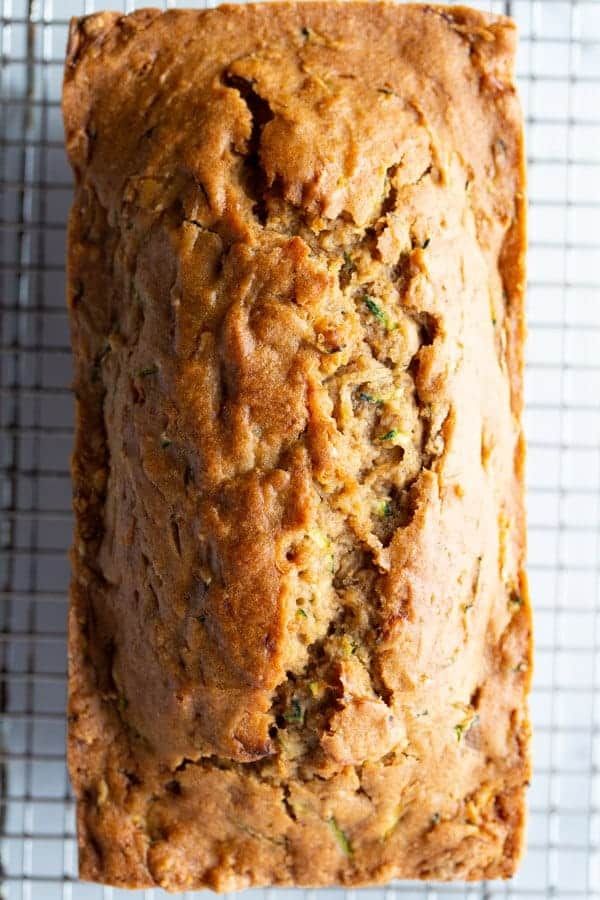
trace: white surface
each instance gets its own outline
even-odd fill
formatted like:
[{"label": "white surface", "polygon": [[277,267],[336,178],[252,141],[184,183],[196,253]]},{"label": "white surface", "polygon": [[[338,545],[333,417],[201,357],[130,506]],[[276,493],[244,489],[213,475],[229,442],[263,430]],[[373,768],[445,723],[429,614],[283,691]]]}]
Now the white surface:
[{"label": "white surface", "polygon": [[[536,614],[537,662],[533,702],[535,775],[530,794],[529,850],[520,874],[510,885],[399,886],[388,889],[349,892],[367,900],[429,897],[600,898],[600,705],[594,699],[599,683],[600,512],[600,2],[514,0],[510,7],[521,28],[519,68],[523,104],[527,113],[530,187],[529,326],[526,421],[529,441],[530,578]],[[3,707],[0,756],[5,772],[1,851],[5,877],[0,892],[3,900],[121,898],[131,894],[72,882],[75,871],[72,812],[64,764],[65,619],[68,567],[64,552],[70,541],[70,491],[67,472],[72,414],[68,337],[64,307],[64,224],[70,197],[70,177],[61,144],[62,131],[58,103],[68,16],[93,11],[93,0],[3,1],[0,139],[0,297],[2,308],[0,483],[0,646]],[[252,891],[282,900],[296,891]],[[320,891],[320,900],[337,900],[343,891]],[[473,3],[502,12],[504,3]],[[158,900],[160,891],[147,891],[144,898]],[[110,0],[105,7],[124,8]]]}]

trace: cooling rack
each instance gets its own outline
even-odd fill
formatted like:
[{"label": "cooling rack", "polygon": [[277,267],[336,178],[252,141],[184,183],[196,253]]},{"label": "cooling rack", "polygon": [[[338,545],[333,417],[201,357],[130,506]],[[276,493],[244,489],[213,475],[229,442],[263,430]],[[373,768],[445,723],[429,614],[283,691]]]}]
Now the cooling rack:
[{"label": "cooling rack", "polygon": [[[530,793],[529,849],[520,873],[513,883],[447,886],[400,884],[384,890],[320,891],[320,900],[353,900],[412,898],[600,898],[600,705],[595,698],[600,678],[600,57],[600,2],[596,0],[518,0],[471,4],[515,16],[520,28],[519,79],[527,123],[530,191],[529,336],[526,388],[528,437],[529,563],[537,636],[535,688],[532,701],[535,773]],[[0,0],[0,301],[1,305],[0,460],[0,899],[13,900],[120,900],[131,893],[77,883],[73,807],[65,767],[65,618],[71,524],[68,464],[72,433],[71,369],[64,295],[65,222],[71,195],[71,180],[63,149],[59,99],[68,17],[94,11],[94,0]],[[314,895],[315,891],[249,891],[268,900]],[[134,9],[133,2],[100,1],[103,8]],[[160,900],[161,890],[141,892],[145,900]]]}]

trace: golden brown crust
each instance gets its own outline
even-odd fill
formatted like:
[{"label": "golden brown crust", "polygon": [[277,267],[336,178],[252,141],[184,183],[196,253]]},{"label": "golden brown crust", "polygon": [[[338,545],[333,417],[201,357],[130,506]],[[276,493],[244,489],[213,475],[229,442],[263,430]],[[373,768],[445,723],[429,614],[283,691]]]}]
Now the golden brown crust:
[{"label": "golden brown crust", "polygon": [[263,884],[365,884],[397,878],[473,879],[511,876],[522,849],[529,730],[526,705],[531,665],[530,609],[524,572],[523,443],[521,430],[525,216],[522,132],[513,79],[515,29],[509,20],[460,7],[310,3],[222,7],[209,11],[101,13],[71,23],[63,102],[67,147],[78,185],[69,228],[69,299],[75,355],[78,420],[73,470],[76,521],[70,630],[70,770],[77,798],[81,877],[122,886],[228,890]]}]

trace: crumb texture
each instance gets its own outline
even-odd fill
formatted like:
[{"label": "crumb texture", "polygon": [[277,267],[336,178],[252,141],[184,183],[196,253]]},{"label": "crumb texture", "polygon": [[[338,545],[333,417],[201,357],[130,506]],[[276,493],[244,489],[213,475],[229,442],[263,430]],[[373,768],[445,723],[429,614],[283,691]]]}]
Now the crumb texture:
[{"label": "crumb texture", "polygon": [[524,571],[522,396],[524,185],[521,121],[513,80],[514,28],[507,19],[460,8],[307,2],[223,7],[208,11],[102,13],[72,21],[65,74],[64,111],[67,147],[78,185],[69,227],[69,287],[78,417],[73,469],[76,525],[70,619],[69,766],[77,795],[81,877],[120,886],[229,891],[255,885],[359,885],[397,878],[478,879],[510,876],[521,853],[529,734],[526,699],[530,678],[530,612]]}]

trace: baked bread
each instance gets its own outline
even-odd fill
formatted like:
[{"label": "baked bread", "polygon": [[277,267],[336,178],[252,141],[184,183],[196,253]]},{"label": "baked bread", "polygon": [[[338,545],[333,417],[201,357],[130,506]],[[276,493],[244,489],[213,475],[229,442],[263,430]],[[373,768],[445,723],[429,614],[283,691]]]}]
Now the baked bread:
[{"label": "baked bread", "polygon": [[65,139],[78,184],[69,226],[69,283],[78,417],[73,469],[76,522],[70,626],[69,764],[78,806],[80,876],[120,886],[231,890],[253,885],[356,885],[398,878],[475,879],[511,876],[522,849],[529,734],[526,700],[530,679],[530,614],[524,571],[522,394],[524,179],[521,121],[513,80],[514,26],[508,19],[461,8],[308,2],[169,12],[101,13],[71,23],[64,89]]}]

